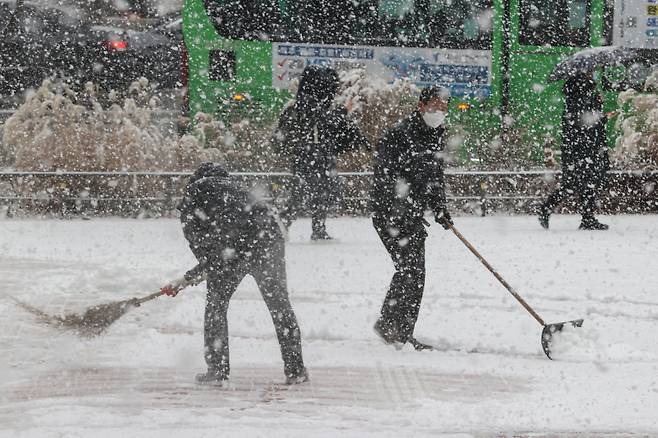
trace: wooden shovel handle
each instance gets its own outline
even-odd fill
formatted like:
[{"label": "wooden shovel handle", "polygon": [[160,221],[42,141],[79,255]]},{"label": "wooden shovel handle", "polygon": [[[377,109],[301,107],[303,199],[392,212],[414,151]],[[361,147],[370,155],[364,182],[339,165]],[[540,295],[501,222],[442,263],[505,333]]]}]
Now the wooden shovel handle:
[{"label": "wooden shovel handle", "polygon": [[133,302],[137,305],[139,305],[143,303],[154,299],[162,295],[164,295],[164,292],[160,291],[158,291],[144,297],[138,298]]},{"label": "wooden shovel handle", "polygon": [[543,326],[546,325],[544,321],[524,299],[516,292],[512,286],[508,284],[504,278],[498,273],[476,249],[452,224],[449,228],[482,263],[496,278],[518,302]]}]

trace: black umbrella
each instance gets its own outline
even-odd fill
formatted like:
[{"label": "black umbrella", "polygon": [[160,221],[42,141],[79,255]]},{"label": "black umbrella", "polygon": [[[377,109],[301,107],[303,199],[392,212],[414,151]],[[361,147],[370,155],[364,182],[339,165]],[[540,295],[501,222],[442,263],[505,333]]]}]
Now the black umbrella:
[{"label": "black umbrella", "polygon": [[547,81],[552,82],[569,78],[581,73],[591,72],[599,68],[622,66],[630,65],[638,59],[638,52],[630,48],[610,46],[587,49],[576,53],[563,60],[557,64],[549,76]]}]

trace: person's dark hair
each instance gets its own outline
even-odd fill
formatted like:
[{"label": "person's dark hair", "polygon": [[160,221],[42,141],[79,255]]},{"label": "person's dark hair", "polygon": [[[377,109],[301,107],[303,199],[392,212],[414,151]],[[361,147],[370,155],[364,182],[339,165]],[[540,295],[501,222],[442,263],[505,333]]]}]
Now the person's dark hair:
[{"label": "person's dark hair", "polygon": [[177,209],[182,212],[187,212],[187,214],[191,214],[195,207],[193,191],[196,182],[204,178],[211,177],[228,178],[229,174],[223,166],[210,162],[205,162],[200,165],[188,180],[185,191],[185,196],[178,205]]},{"label": "person's dark hair", "polygon": [[419,98],[419,102],[424,104],[428,102],[432,99],[438,99],[444,101],[450,101],[450,90],[445,87],[434,85],[422,89]]},{"label": "person's dark hair", "polygon": [[298,98],[319,101],[333,98],[338,90],[339,86],[339,78],[337,73],[333,68],[323,67],[315,65],[309,65],[303,71],[300,80],[299,89],[297,95]]},{"label": "person's dark hair", "polygon": [[320,117],[328,111],[335,96],[339,88],[339,81],[337,72],[333,69],[314,65],[309,65],[303,71],[301,76],[295,104],[296,108],[305,117],[315,118]]},{"label": "person's dark hair", "polygon": [[563,94],[567,100],[568,106],[575,105],[577,106],[582,104],[582,97],[592,93],[596,92],[596,83],[591,74],[585,73],[579,73],[567,79],[563,87]]},{"label": "person's dark hair", "polygon": [[316,65],[308,65],[302,72],[300,79],[298,91],[298,97],[315,96],[319,95],[324,91],[322,85],[323,85],[322,80],[323,73],[322,68]]}]

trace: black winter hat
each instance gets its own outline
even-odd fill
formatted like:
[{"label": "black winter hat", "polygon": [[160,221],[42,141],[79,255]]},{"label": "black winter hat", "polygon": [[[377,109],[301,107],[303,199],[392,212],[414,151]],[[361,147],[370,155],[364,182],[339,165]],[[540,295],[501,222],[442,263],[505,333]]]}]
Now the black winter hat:
[{"label": "black winter hat", "polygon": [[202,178],[209,177],[228,177],[229,175],[228,171],[222,166],[218,164],[210,162],[204,162],[199,166],[190,179],[190,184]]},{"label": "black winter hat", "polygon": [[433,85],[422,89],[420,94],[419,101],[422,103],[426,103],[433,99],[438,99],[444,101],[449,101],[451,96],[450,89],[442,86],[437,85]]},{"label": "black winter hat", "polygon": [[335,69],[327,67],[323,67],[316,65],[309,65],[303,71],[300,80],[297,96],[297,100],[318,102],[320,101],[333,100],[339,88],[339,79],[338,74]]}]

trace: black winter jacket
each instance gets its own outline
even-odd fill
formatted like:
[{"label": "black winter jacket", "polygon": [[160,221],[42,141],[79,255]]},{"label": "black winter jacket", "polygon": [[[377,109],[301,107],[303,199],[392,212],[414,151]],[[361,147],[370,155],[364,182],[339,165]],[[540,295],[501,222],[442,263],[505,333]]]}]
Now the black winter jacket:
[{"label": "black winter jacket", "polygon": [[390,226],[402,229],[419,225],[426,210],[432,210],[435,214],[440,212],[445,208],[446,200],[444,184],[443,161],[440,155],[443,148],[444,129],[440,127],[435,129],[426,125],[420,113],[416,111],[387,132],[380,141],[375,155],[374,184],[371,196],[374,218],[386,220]]},{"label": "black winter jacket", "polygon": [[369,148],[369,142],[354,123],[348,120],[346,108],[331,109],[324,112],[304,112],[297,109],[297,105],[291,105],[283,111],[280,117],[277,131],[274,136],[275,145],[280,152],[292,158],[292,169],[295,174],[303,176],[309,179],[325,180],[335,172],[338,154],[353,150],[363,145]]},{"label": "black winter jacket", "polygon": [[222,269],[231,265],[243,263],[263,251],[267,251],[272,241],[283,238],[273,213],[266,204],[258,201],[228,178],[224,177],[210,176],[191,181],[186,188],[185,196],[180,206],[183,231],[192,251],[200,264],[186,273],[184,278],[191,280],[200,277],[204,272]]},{"label": "black winter jacket", "polygon": [[609,166],[609,162],[606,137],[606,128],[607,118],[603,112],[601,95],[599,94],[593,81],[571,79],[564,84],[563,91],[565,98],[565,109],[562,119],[562,139],[561,158],[564,175],[576,182],[598,184],[604,177]]}]

